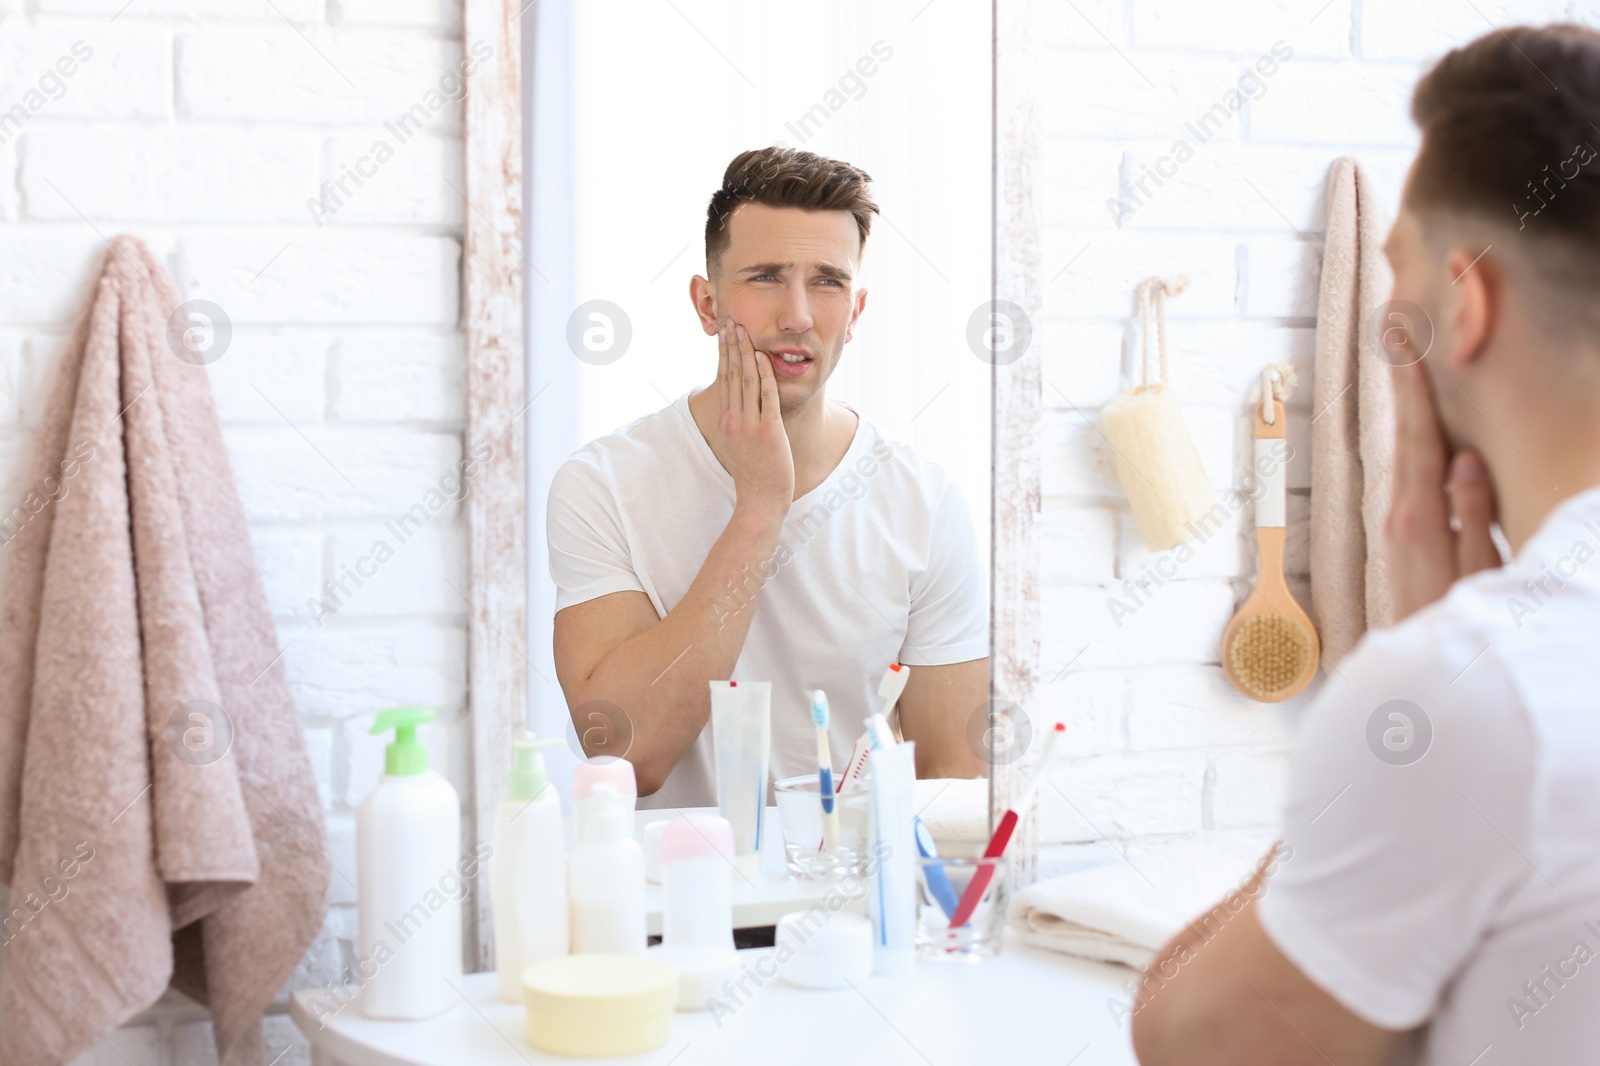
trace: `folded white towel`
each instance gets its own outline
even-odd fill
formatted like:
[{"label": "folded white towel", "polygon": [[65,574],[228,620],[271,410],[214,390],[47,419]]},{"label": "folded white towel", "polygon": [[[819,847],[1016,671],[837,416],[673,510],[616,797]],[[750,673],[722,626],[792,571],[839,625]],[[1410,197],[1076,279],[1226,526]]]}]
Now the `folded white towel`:
[{"label": "folded white towel", "polygon": [[1228,893],[1247,881],[1271,843],[1269,835],[1242,837],[1209,837],[1145,846],[1109,857],[1104,863],[1037,882],[1018,892],[1007,913],[1014,932],[1028,944],[1098,961],[1116,962],[1141,970],[1172,936]]}]

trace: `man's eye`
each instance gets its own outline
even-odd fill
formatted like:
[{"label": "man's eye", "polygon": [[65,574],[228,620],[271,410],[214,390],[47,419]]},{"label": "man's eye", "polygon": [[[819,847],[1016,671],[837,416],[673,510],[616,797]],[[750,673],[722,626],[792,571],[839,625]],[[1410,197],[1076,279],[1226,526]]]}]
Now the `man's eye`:
[{"label": "man's eye", "polygon": [[755,281],[760,281],[766,279],[775,280],[775,275],[769,274],[757,275],[750,280]]},{"label": "man's eye", "polygon": [[825,283],[836,286],[842,286],[842,282],[837,279],[831,278],[820,279]]}]

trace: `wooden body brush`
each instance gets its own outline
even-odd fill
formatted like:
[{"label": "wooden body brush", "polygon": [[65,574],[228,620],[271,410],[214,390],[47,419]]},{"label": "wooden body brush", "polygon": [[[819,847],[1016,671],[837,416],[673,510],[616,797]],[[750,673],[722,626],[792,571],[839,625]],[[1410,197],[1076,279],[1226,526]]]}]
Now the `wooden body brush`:
[{"label": "wooden body brush", "polygon": [[1227,626],[1222,639],[1222,665],[1229,680],[1246,696],[1260,702],[1280,702],[1302,691],[1315,675],[1321,647],[1314,625],[1288,589],[1283,570],[1286,517],[1285,469],[1288,455],[1284,407],[1268,388],[1264,388],[1262,403],[1255,408],[1255,473],[1263,490],[1254,508],[1260,570],[1252,593]]}]

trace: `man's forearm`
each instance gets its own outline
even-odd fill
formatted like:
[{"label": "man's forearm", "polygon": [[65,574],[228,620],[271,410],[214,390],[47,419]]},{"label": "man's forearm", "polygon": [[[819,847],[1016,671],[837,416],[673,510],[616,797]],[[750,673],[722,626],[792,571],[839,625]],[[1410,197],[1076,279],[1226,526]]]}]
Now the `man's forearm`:
[{"label": "man's forearm", "polygon": [[729,678],[741,653],[782,532],[782,513],[736,510],[680,602],[655,625],[615,646],[596,666],[573,706],[595,699],[607,700],[622,710],[633,732],[627,757],[634,763],[643,795],[656,790],[700,734],[711,714],[708,680]]}]

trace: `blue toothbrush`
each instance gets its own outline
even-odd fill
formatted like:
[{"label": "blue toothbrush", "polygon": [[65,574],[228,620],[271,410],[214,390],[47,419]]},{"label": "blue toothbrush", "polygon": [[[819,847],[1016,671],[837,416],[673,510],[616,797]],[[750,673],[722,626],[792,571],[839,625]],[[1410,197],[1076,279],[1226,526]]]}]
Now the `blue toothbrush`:
[{"label": "blue toothbrush", "polygon": [[[924,866],[925,881],[928,889],[945,914],[947,919],[953,915],[959,903],[959,898],[942,864],[931,863]],[[934,840],[919,816],[914,816],[914,833],[919,853],[924,859],[937,860],[939,856]]]},{"label": "blue toothbrush", "polygon": [[824,850],[830,853],[836,851],[839,833],[839,824],[836,808],[828,730],[829,712],[825,693],[819,689],[812,693],[811,711],[817,738],[819,775],[819,790],[823,813],[823,839]]}]

